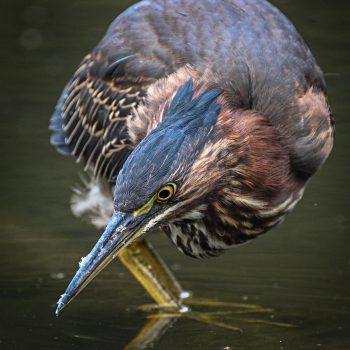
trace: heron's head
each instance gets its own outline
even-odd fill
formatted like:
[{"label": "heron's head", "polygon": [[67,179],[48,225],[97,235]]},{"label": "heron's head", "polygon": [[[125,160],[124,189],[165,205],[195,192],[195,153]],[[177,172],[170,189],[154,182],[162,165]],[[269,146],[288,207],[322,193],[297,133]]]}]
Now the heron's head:
[{"label": "heron's head", "polygon": [[56,314],[74,297],[124,248],[140,237],[163,224],[169,223],[189,214],[207,202],[210,194],[214,187],[217,176],[215,172],[217,168],[213,156],[209,162],[206,154],[217,137],[215,127],[221,108],[218,100],[223,91],[219,88],[215,87],[204,89],[198,94],[194,94],[192,80],[188,80],[175,94],[163,111],[162,121],[142,140],[130,155],[124,164],[116,180],[114,199],[114,213],[105,231],[98,242],[84,261],[58,304]]}]

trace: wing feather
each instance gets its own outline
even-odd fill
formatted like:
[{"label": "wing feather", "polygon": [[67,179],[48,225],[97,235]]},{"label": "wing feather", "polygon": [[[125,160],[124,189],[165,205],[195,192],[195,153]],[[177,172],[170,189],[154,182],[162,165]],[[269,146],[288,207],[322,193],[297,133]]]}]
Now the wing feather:
[{"label": "wing feather", "polygon": [[85,165],[84,170],[92,170],[95,177],[101,177],[113,182],[124,161],[133,148],[127,130],[126,121],[138,104],[144,99],[148,87],[151,83],[150,79],[146,81],[128,76],[125,65],[137,55],[119,55],[112,63],[108,64],[108,59],[99,53],[94,52],[85,57],[73,77],[65,88],[58,103],[54,114],[51,119],[50,129],[54,132],[50,141],[62,154],[75,156],[78,162],[83,161]]}]

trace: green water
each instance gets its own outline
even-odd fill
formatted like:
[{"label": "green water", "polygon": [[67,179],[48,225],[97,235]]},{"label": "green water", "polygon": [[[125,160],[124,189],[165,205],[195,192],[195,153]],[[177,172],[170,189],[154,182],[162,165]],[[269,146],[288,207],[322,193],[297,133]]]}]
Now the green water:
[{"label": "green water", "polygon": [[[136,310],[137,306],[150,301],[144,291],[118,261],[111,264],[57,319],[54,315],[55,303],[76,270],[79,259],[89,251],[99,234],[94,228],[74,218],[69,211],[70,188],[78,179],[78,168],[73,159],[60,157],[49,144],[48,119],[62,88],[82,57],[97,42],[112,19],[132,2],[111,0],[94,1],[2,0],[0,6],[0,64],[1,74],[0,109],[1,113],[0,136],[1,215],[0,256],[0,349],[121,349],[134,338],[144,323],[147,315]],[[160,234],[153,236],[152,241],[184,286],[198,297],[245,304],[256,304],[271,310],[239,317],[230,315],[218,319],[240,328],[242,332],[232,331],[184,317],[177,320],[155,344],[154,349],[249,349],[260,350],[315,349],[350,350],[350,313],[349,190],[350,104],[348,94],[350,47],[348,6],[339,1],[274,0],[275,4],[291,18],[311,48],[326,74],[331,104],[337,123],[336,146],[329,161],[311,182],[302,202],[283,225],[255,242],[231,251],[216,259],[199,261],[184,257]],[[201,311],[210,312],[229,310],[224,307],[201,307]],[[296,326],[291,328],[275,326],[260,321],[280,322]]]}]

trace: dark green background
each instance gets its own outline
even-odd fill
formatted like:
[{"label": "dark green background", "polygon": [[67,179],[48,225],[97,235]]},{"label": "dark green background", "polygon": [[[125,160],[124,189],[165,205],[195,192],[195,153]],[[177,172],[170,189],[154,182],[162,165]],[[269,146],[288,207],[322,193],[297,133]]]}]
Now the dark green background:
[{"label": "dark green background", "polygon": [[[55,303],[77,267],[78,260],[89,251],[99,234],[94,228],[72,217],[69,208],[71,186],[78,181],[77,166],[72,159],[60,157],[49,144],[48,120],[61,90],[81,59],[97,42],[114,17],[133,2],[112,0],[58,0],[0,0],[0,64],[1,74],[0,109],[1,113],[0,136],[1,217],[0,254],[0,349],[120,349],[134,336],[143,323],[145,315],[134,310],[136,306],[150,301],[144,292],[118,262],[112,263],[58,319],[54,315]],[[310,183],[302,202],[284,224],[255,242],[228,252],[218,259],[197,261],[181,256],[165,237],[156,234],[152,240],[186,289],[193,291],[195,296],[219,299],[224,301],[254,303],[275,309],[274,313],[260,317],[291,323],[299,327],[289,329],[235,321],[243,329],[243,333],[232,332],[186,319],[180,319],[156,345],[155,349],[223,349],[226,345],[233,349],[317,349],[350,350],[350,306],[349,169],[350,124],[349,71],[350,47],[349,2],[311,0],[274,0],[275,4],[290,17],[309,45],[326,75],[331,105],[337,122],[336,144],[330,159]]]}]

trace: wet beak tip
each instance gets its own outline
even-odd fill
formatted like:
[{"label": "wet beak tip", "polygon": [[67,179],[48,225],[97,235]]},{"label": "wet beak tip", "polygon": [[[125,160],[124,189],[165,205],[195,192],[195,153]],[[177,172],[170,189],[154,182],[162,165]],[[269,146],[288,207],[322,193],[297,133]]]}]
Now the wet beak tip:
[{"label": "wet beak tip", "polygon": [[60,298],[57,303],[57,307],[55,311],[55,315],[58,316],[59,316],[60,313],[65,306],[66,306],[68,297],[69,297],[67,293],[63,294]]},{"label": "wet beak tip", "polygon": [[64,306],[63,306],[60,304],[59,304],[56,309],[55,311],[55,315],[58,317],[61,311]]}]

